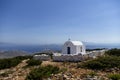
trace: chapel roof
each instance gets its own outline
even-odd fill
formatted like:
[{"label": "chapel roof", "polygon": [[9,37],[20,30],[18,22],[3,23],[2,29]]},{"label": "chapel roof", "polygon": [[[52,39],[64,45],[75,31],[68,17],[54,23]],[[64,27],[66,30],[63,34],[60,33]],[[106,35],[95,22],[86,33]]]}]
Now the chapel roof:
[{"label": "chapel roof", "polygon": [[74,44],[72,45],[82,45],[84,44],[80,41],[70,41]]},{"label": "chapel roof", "polygon": [[69,42],[76,46],[81,45],[82,45],[84,44],[80,41],[73,41],[69,40],[65,43],[69,43]]}]

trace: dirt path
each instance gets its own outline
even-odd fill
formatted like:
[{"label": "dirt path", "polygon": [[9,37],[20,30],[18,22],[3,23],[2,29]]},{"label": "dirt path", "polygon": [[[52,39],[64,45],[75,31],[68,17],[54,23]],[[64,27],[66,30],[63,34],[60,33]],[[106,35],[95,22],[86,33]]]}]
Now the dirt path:
[{"label": "dirt path", "polygon": [[60,62],[56,62],[48,61],[42,61],[41,67],[42,66],[51,65],[56,66],[60,66],[62,64]]}]

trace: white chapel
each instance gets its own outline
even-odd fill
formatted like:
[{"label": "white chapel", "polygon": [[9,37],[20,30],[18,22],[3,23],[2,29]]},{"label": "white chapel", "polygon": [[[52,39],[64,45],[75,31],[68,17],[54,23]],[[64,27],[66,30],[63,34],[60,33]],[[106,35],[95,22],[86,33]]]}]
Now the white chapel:
[{"label": "white chapel", "polygon": [[80,41],[71,41],[70,39],[64,43],[62,50],[62,55],[82,55],[86,54],[86,52],[85,45]]}]

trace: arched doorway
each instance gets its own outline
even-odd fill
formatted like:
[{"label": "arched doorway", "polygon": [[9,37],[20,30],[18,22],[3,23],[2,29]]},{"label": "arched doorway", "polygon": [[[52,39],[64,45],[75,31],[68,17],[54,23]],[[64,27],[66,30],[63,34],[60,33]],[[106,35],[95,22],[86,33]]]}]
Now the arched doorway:
[{"label": "arched doorway", "polygon": [[71,54],[71,52],[70,47],[67,47],[67,54]]}]

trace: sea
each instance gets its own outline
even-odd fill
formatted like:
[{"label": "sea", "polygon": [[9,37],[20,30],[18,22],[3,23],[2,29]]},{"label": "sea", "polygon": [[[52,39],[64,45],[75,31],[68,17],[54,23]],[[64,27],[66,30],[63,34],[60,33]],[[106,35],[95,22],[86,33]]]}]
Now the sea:
[{"label": "sea", "polygon": [[[47,50],[57,51],[61,51],[62,49],[62,45],[50,44],[52,45],[2,45],[4,44],[0,45],[0,51],[6,51],[7,49],[7,51],[11,50],[15,50],[24,51],[31,54],[32,53],[41,52]],[[91,45],[93,44],[89,44],[87,45],[86,43],[86,49],[90,49],[103,48],[111,49],[112,48],[120,48],[120,45],[118,44],[97,44]]]}]

